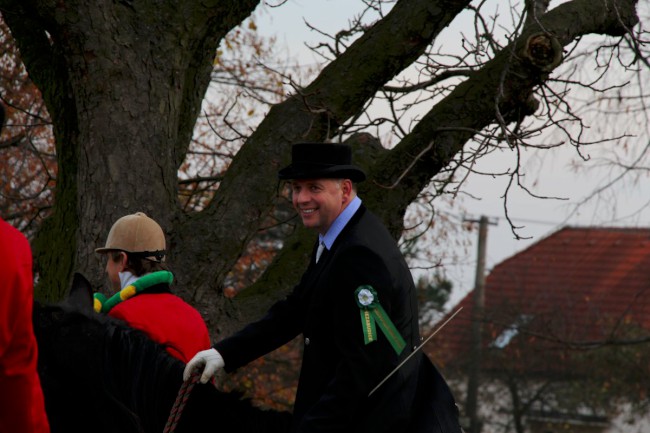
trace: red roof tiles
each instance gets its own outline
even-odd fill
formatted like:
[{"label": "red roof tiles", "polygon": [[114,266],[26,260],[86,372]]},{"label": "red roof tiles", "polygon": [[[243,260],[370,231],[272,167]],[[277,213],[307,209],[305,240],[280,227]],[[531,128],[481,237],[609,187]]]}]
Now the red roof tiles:
[{"label": "red roof tiles", "polygon": [[[526,347],[532,348],[565,350],[569,342],[579,346],[592,342],[621,338],[635,326],[650,330],[650,229],[602,228],[580,228],[566,227],[497,265],[486,278],[484,326],[482,345],[486,350],[508,350],[513,341],[525,338]],[[432,358],[443,364],[467,357],[471,340],[471,320],[474,301],[472,291],[458,304],[464,308],[440,333],[426,349]],[[525,328],[508,328],[517,323],[525,323]],[[495,342],[501,347],[496,349]]]}]

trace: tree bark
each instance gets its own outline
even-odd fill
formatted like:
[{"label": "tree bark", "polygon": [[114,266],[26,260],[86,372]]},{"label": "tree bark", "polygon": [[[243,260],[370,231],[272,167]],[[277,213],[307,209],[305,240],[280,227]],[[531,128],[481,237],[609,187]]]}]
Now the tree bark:
[{"label": "tree bark", "polygon": [[18,43],[25,63],[34,82],[41,89],[54,125],[59,161],[55,213],[40,232],[34,245],[40,268],[41,285],[47,287],[51,299],[61,298],[66,289],[73,268],[89,272],[92,281],[99,286],[103,275],[101,260],[94,252],[95,247],[102,246],[111,224],[120,216],[140,210],[155,218],[170,234],[177,219],[177,170],[185,156],[203,97],[209,83],[216,47],[225,34],[250,14],[258,1],[193,2],[175,2],[154,1],[94,2],[2,1],[0,8]]}]

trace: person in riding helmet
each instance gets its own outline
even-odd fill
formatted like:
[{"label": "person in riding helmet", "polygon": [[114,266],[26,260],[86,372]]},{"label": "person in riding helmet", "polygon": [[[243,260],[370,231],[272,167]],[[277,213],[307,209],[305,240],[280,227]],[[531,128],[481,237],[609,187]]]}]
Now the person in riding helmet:
[{"label": "person in riding helmet", "polygon": [[99,292],[94,295],[94,311],[106,313],[110,316],[122,320],[132,327],[142,331],[155,341],[164,346],[171,355],[187,363],[196,352],[210,347],[210,336],[206,325],[200,313],[179,297],[171,293],[170,286],[174,277],[165,264],[166,248],[165,236],[159,224],[141,211],[118,219],[111,228],[104,247],[94,250],[107,256],[105,270],[112,289],[118,292],[108,299]]}]

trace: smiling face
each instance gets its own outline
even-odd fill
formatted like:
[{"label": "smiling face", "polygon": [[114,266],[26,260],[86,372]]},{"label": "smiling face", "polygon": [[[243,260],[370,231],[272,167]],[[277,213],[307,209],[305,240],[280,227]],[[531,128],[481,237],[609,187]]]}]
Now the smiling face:
[{"label": "smiling face", "polygon": [[291,182],[292,199],[293,205],[300,216],[305,227],[316,229],[320,234],[324,235],[335,220],[350,202],[354,196],[352,185],[350,179],[296,179]]}]

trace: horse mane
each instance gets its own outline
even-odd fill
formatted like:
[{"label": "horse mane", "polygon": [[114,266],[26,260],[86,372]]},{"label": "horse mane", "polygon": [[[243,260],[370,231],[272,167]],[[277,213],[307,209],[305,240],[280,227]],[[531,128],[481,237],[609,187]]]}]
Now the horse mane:
[{"label": "horse mane", "polygon": [[39,372],[45,399],[46,409],[52,432],[63,431],[77,432],[92,430],[99,433],[119,431],[140,433],[145,431],[138,416],[119,398],[110,382],[109,377],[102,372],[106,364],[104,354],[104,339],[110,334],[110,327],[101,320],[92,320],[83,313],[72,311],[60,306],[41,306],[35,303],[34,314],[34,329],[38,343],[39,354],[38,358]]},{"label": "horse mane", "polygon": [[[100,433],[127,432],[162,432],[181,385],[184,363],[168,354],[164,347],[153,341],[144,334],[115,319],[88,311],[81,311],[64,303],[53,306],[34,305],[34,326],[39,346],[39,371],[46,401],[46,408],[53,433],[60,432],[92,431]],[[257,408],[238,394],[221,392],[210,385],[195,385],[177,427],[176,432],[202,431],[213,427],[216,432],[283,432],[289,430],[290,414]]]},{"label": "horse mane", "polygon": [[105,322],[106,328],[100,362],[102,362],[102,381],[110,395],[115,397],[128,411],[137,414],[144,431],[162,432],[167,419],[163,414],[169,415],[173,403],[182,384],[183,363],[167,353],[162,346],[152,341],[141,332],[113,320]]}]

